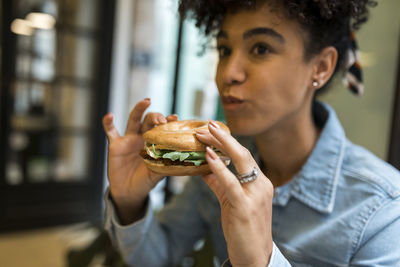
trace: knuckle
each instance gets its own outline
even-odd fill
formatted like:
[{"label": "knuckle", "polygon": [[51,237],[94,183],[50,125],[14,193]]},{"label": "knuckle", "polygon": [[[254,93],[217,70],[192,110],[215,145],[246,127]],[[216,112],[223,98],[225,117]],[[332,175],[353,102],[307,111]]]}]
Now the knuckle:
[{"label": "knuckle", "polygon": [[227,179],[226,184],[228,188],[234,188],[236,181],[232,179]]},{"label": "knuckle", "polygon": [[244,157],[249,158],[247,157],[252,157],[251,153],[247,148],[243,147],[242,147],[242,153],[241,153]]},{"label": "knuckle", "polygon": [[142,115],[135,110],[133,110],[130,112],[129,119],[132,120],[136,120],[140,119],[141,116]]},{"label": "knuckle", "polygon": [[151,113],[153,112],[149,113],[148,113],[145,115],[144,122],[145,123],[149,124],[157,122],[155,120],[157,117],[156,113]]},{"label": "knuckle", "polygon": [[260,209],[265,209],[268,205],[267,197],[264,195],[265,196],[260,196],[258,199],[257,203]]},{"label": "knuckle", "polygon": [[251,205],[249,209],[250,216],[248,217],[250,218],[254,218],[260,215],[258,214],[260,213],[259,208],[256,208],[255,205]]},{"label": "knuckle", "polygon": [[138,112],[139,110],[138,106],[135,106],[132,110],[131,108],[130,115],[132,116]]},{"label": "knuckle", "polygon": [[[264,203],[268,202],[268,201],[273,199],[274,193],[274,188],[271,182],[268,178],[264,177],[262,177],[262,184],[258,187],[263,189],[259,190],[259,194],[258,196],[261,202]],[[260,176],[259,180],[261,178]]]},{"label": "knuckle", "polygon": [[146,114],[145,117],[145,118],[149,118],[150,119],[154,117],[155,117],[155,113],[154,112],[150,112]]},{"label": "knuckle", "polygon": [[222,164],[218,164],[215,166],[216,172],[217,172],[222,174],[224,171],[226,167]]},{"label": "knuckle", "polygon": [[241,148],[236,151],[238,151],[237,156],[238,160],[240,160],[242,162],[246,162],[250,163],[250,159],[252,159],[252,155],[250,151],[246,148],[242,146]]}]

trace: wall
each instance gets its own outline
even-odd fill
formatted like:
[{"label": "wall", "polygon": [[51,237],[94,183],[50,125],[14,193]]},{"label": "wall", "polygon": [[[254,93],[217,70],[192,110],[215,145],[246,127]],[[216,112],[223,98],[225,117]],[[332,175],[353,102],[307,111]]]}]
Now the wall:
[{"label": "wall", "polygon": [[330,103],[335,109],[345,129],[350,140],[367,148],[383,159],[387,159],[391,125],[395,86],[398,70],[398,60],[400,33],[400,1],[396,0],[379,1],[379,5],[372,10],[370,19],[357,34],[362,60],[364,72],[365,92],[362,97],[355,97],[345,88],[340,84],[325,96],[321,98]]}]

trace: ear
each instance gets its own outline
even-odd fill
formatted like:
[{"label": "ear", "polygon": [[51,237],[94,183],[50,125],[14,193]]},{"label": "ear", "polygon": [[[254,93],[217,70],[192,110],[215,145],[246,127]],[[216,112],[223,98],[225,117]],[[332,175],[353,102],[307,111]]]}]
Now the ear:
[{"label": "ear", "polygon": [[313,62],[313,67],[312,80],[310,83],[314,88],[318,89],[322,87],[329,80],[333,73],[335,69],[337,61],[338,55],[337,49],[332,46],[330,46],[323,49],[319,54],[314,57]]}]

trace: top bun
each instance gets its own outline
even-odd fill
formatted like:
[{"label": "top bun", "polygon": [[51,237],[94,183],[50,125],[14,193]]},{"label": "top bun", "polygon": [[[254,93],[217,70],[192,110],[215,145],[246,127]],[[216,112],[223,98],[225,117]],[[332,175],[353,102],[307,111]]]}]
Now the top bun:
[{"label": "top bun", "polygon": [[[204,151],[206,146],[197,139],[195,133],[195,129],[200,129],[208,131],[208,121],[202,120],[182,120],[180,121],[175,121],[164,124],[159,125],[144,133],[143,137],[146,142],[150,144],[155,144],[157,149],[164,149],[180,151]],[[224,123],[217,121],[218,125],[224,130],[229,133],[230,131],[228,127]]]}]

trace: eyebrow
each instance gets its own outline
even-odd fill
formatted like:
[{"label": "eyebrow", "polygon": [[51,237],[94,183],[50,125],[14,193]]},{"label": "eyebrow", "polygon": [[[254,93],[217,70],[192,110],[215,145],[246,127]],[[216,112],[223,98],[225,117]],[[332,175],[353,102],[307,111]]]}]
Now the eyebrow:
[{"label": "eyebrow", "polygon": [[[285,40],[283,36],[274,30],[270,28],[264,27],[259,27],[257,28],[251,29],[247,31],[243,34],[243,39],[248,39],[254,36],[261,35],[266,35],[275,39],[281,43],[285,43]],[[225,31],[221,30],[222,31],[219,31],[216,37],[217,39],[222,38],[228,39],[228,35]]]}]

